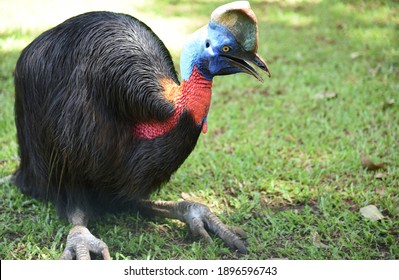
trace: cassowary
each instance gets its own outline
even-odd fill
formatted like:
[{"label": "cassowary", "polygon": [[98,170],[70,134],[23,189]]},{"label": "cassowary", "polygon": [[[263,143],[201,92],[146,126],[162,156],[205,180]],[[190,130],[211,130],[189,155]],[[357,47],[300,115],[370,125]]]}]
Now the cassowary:
[{"label": "cassowary", "polygon": [[176,202],[150,201],[149,196],[168,180],[194,149],[199,135],[207,130],[207,116],[211,101],[212,80],[214,76],[245,72],[263,80],[249,62],[270,74],[265,62],[257,53],[258,35],[257,20],[247,1],[240,1],[221,6],[214,11],[208,24],[193,34],[183,48],[181,56],[181,70],[182,82],[179,82],[170,54],[160,39],[144,23],[128,15],[108,12],[91,12],[76,16],[43,33],[22,51],[15,70],[15,113],[20,159],[20,165],[13,178],[14,183],[24,192],[34,197],[54,203],[60,216],[68,219],[72,225],[61,259],[90,259],[90,253],[102,255],[105,260],[111,258],[106,244],[92,235],[87,228],[89,219],[111,211],[138,211],[146,214],[181,220],[187,223],[192,233],[211,241],[208,232],[212,232],[224,240],[229,247],[243,253],[248,250],[240,237],[244,234],[241,229],[224,225],[205,205],[187,201]]}]

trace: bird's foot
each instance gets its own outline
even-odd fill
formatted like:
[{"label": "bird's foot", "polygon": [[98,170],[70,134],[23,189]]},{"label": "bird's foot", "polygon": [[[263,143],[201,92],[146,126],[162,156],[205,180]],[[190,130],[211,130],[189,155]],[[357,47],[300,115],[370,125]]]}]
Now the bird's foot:
[{"label": "bird's foot", "polygon": [[179,210],[183,212],[183,219],[188,225],[190,229],[194,236],[200,236],[208,242],[212,242],[212,240],[208,233],[208,230],[212,232],[221,238],[225,243],[228,246],[234,250],[238,250],[240,253],[244,254],[248,253],[247,249],[244,242],[241,238],[245,238],[246,236],[245,232],[239,228],[235,227],[231,227],[226,225],[206,206],[195,202],[184,201],[179,203]]},{"label": "bird's foot", "polygon": [[61,259],[66,260],[71,260],[76,258],[78,260],[90,260],[90,252],[97,254],[102,256],[104,260],[111,260],[110,256],[108,246],[101,240],[92,235],[86,227],[78,225],[75,225],[70,231],[68,235],[67,240],[66,247],[62,255]]}]

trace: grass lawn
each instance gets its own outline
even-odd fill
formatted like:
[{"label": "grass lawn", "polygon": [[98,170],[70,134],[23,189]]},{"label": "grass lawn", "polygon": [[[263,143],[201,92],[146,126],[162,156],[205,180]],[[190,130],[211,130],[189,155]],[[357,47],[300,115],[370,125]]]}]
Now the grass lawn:
[{"label": "grass lawn", "polygon": [[[108,244],[113,259],[262,259],[277,258],[300,259],[399,259],[399,4],[395,1],[296,1],[252,1],[251,5],[259,20],[259,52],[267,61],[273,77],[261,84],[255,79],[244,74],[215,78],[207,135],[201,135],[197,148],[164,188],[151,198],[165,200],[189,199],[207,204],[226,224],[239,226],[247,232],[248,256],[230,251],[217,237],[209,246],[191,236],[183,223],[170,220],[149,220],[135,214],[109,215],[88,225],[92,233]],[[179,51],[187,35],[206,23],[212,10],[221,4],[217,1],[112,1],[88,1],[83,4],[74,0],[65,7],[58,1],[42,0],[38,1],[0,0],[0,178],[11,174],[19,164],[13,114],[14,87],[12,73],[21,50],[40,33],[71,16],[87,10],[106,10],[123,11],[144,19],[161,37],[174,56],[177,68]],[[70,224],[57,218],[54,208],[23,195],[10,183],[2,181],[0,191],[0,259],[58,259],[63,251]],[[375,221],[365,217],[359,210],[367,205],[375,205],[384,218]]]}]

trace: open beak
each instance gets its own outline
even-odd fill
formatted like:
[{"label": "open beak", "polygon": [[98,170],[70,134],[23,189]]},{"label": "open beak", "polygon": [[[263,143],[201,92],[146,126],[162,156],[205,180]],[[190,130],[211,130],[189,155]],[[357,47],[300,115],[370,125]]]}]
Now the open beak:
[{"label": "open beak", "polygon": [[238,55],[240,56],[236,56],[225,54],[221,55],[228,59],[232,65],[241,69],[246,73],[247,73],[253,76],[259,80],[259,81],[263,82],[263,78],[260,75],[249,63],[251,63],[255,65],[267,73],[268,76],[271,77],[271,74],[269,70],[265,61],[256,53],[255,54],[251,53],[247,53],[243,54]]}]

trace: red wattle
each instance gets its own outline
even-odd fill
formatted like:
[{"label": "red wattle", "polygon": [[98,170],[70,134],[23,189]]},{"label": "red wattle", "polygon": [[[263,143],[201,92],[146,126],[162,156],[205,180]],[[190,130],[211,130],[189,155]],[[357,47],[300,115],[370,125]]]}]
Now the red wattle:
[{"label": "red wattle", "polygon": [[173,82],[169,80],[163,82],[165,93],[165,97],[175,103],[175,110],[172,116],[165,121],[152,121],[137,123],[132,127],[132,132],[134,136],[147,139],[153,139],[163,135],[173,129],[176,125],[181,115],[185,109],[191,114],[195,122],[198,126],[202,126],[202,132],[207,133],[207,125],[206,118],[210,107],[212,82],[204,78],[194,66],[193,72],[189,79],[178,86]]}]

